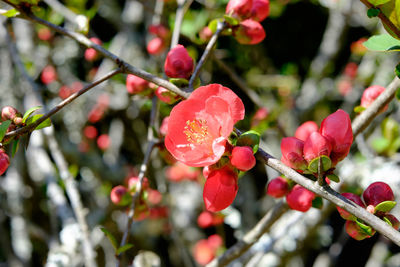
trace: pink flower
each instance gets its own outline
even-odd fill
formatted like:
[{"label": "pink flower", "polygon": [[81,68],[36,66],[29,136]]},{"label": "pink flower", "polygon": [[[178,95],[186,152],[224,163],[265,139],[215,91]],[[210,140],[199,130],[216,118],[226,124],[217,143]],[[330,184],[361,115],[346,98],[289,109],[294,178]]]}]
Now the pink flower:
[{"label": "pink flower", "polygon": [[7,169],[9,167],[10,163],[9,157],[3,149],[0,149],[0,175],[4,174],[4,173]]},{"label": "pink flower", "polygon": [[[365,208],[365,205],[359,196],[352,193],[345,192],[347,193],[342,193],[341,195],[352,201],[358,205],[364,208]],[[339,207],[337,207],[338,213],[339,211],[340,216],[346,220],[350,220],[354,221],[356,218],[356,217],[347,211]]]},{"label": "pink flower", "polygon": [[266,17],[267,18],[269,14],[269,0],[253,0],[251,11],[251,15],[250,18],[256,21],[262,22]]},{"label": "pink flower", "polygon": [[[381,86],[375,85],[373,85],[364,90],[361,100],[361,106],[366,108],[369,107],[382,92],[385,91],[385,88]],[[388,107],[388,105],[387,105],[380,111],[382,112],[386,111]]]},{"label": "pink flower", "polygon": [[236,29],[235,27],[233,34],[236,40],[241,44],[246,44],[250,45],[257,44],[264,40],[264,39],[266,35],[264,30],[262,26],[259,22],[249,19],[242,21]]},{"label": "pink flower", "polygon": [[146,48],[148,53],[152,55],[157,55],[162,53],[166,47],[165,41],[161,38],[160,37],[156,37],[149,41]]},{"label": "pink flower", "polygon": [[128,74],[126,80],[126,87],[129,94],[134,94],[139,93],[149,88],[149,82],[137,76],[130,74]]},{"label": "pink flower", "polygon": [[168,53],[165,61],[164,68],[166,75],[171,78],[183,78],[188,79],[191,75],[193,71],[194,66],[193,59],[189,55],[186,49],[183,45],[178,44],[172,49]]},{"label": "pink flower", "polygon": [[328,138],[332,145],[332,151],[330,157],[332,162],[332,166],[334,166],[340,161],[344,159],[348,154],[350,150],[351,145],[353,141],[353,135],[350,118],[348,114],[344,110],[339,109],[334,113],[330,115],[323,120],[319,131],[323,136]]},{"label": "pink flower", "polygon": [[251,14],[253,0],[230,0],[227,5],[226,8],[226,14],[231,15],[232,15],[237,18],[241,18],[244,19],[248,18]]},{"label": "pink flower", "polygon": [[239,147],[241,146],[237,146],[233,148],[232,153],[230,160],[231,164],[241,171],[247,171],[251,169],[255,166],[256,162],[256,160],[254,156],[253,151],[251,147],[247,146]]},{"label": "pink flower", "polygon": [[290,208],[294,210],[305,212],[309,210],[311,208],[313,199],[315,198],[315,194],[312,192],[297,184],[293,188],[286,197],[287,202]]},{"label": "pink flower", "polygon": [[202,167],[216,163],[221,157],[225,151],[225,145],[228,137],[232,131],[235,123],[244,118],[244,105],[240,98],[228,88],[217,84],[213,84],[200,87],[194,91],[188,99],[181,102],[172,109],[168,125],[168,132],[165,138],[165,145],[168,151],[178,160],[189,166],[198,167]]},{"label": "pink flower", "polygon": [[110,198],[113,203],[117,205],[126,205],[128,200],[129,203],[129,196],[127,188],[121,185],[118,185],[112,189],[110,194]]},{"label": "pink flower", "polygon": [[216,212],[224,209],[232,203],[236,196],[238,190],[237,179],[238,178],[237,173],[227,166],[213,171],[209,174],[204,186],[203,195],[203,199],[207,210],[209,211]]},{"label": "pink flower", "polygon": [[278,198],[285,196],[289,191],[289,185],[286,179],[283,178],[279,176],[279,177],[272,179],[269,183],[267,187],[267,194],[271,196],[271,197]]},{"label": "pink flower", "polygon": [[318,130],[318,125],[313,121],[306,121],[298,127],[295,133],[294,137],[295,137],[305,142],[309,136],[312,132],[317,132]]},{"label": "pink flower", "polygon": [[320,156],[324,155],[329,157],[329,156],[331,152],[332,148],[331,144],[328,139],[317,132],[312,132],[305,142],[304,144],[303,153],[304,159],[309,163],[314,159]]},{"label": "pink flower", "polygon": [[303,152],[304,142],[294,137],[286,137],[281,140],[281,150],[282,156],[281,161],[288,166],[295,169],[301,169],[303,170],[307,168],[307,163],[303,157]]},{"label": "pink flower", "polygon": [[392,190],[389,185],[383,182],[375,182],[371,184],[370,184],[365,191],[364,190],[363,197],[364,201],[367,206],[371,205],[375,207],[376,206],[380,203],[384,201],[394,201],[394,195]]}]

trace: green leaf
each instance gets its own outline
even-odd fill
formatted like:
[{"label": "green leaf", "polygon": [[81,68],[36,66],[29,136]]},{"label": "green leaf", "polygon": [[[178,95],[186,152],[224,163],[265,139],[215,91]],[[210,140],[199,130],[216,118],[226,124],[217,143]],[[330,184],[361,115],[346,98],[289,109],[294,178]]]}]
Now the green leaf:
[{"label": "green leaf", "polygon": [[382,153],[390,146],[390,142],[386,139],[382,137],[381,137],[373,140],[371,144],[374,150],[378,153]]},{"label": "green leaf", "polygon": [[366,48],[372,51],[400,51],[400,40],[398,40],[387,34],[383,34],[381,35],[375,35],[371,37],[366,41],[363,44]]},{"label": "green leaf", "polygon": [[361,106],[357,106],[354,108],[354,112],[359,113],[360,113],[366,109],[366,108]]},{"label": "green leaf", "polygon": [[326,176],[330,179],[328,180],[330,180],[334,182],[338,183],[340,182],[340,178],[335,174],[330,174]]},{"label": "green leaf", "polygon": [[257,132],[253,130],[251,130],[241,134],[236,143],[237,146],[248,146],[252,147],[253,151],[253,153],[256,153],[258,151],[260,140],[260,134]]},{"label": "green leaf", "polygon": [[[44,115],[42,114],[37,114],[28,118],[26,122],[26,125],[29,125],[34,123]],[[51,122],[50,118],[47,118],[47,119],[38,125],[35,129],[36,130],[38,130],[47,127],[51,126]]]},{"label": "green leaf", "polygon": [[358,219],[356,220],[355,221],[362,231],[366,234],[370,236],[372,235],[373,231],[372,227],[360,222]]},{"label": "green leaf", "polygon": [[239,24],[239,20],[237,20],[237,19],[233,17],[228,15],[224,15],[224,18],[227,23],[233,26],[235,26]]},{"label": "green leaf", "polygon": [[386,3],[392,0],[368,0],[368,2],[369,2],[375,6],[381,5]]},{"label": "green leaf", "polygon": [[393,227],[392,222],[386,217],[383,218],[383,219],[389,226]]},{"label": "green leaf", "polygon": [[170,78],[169,81],[178,87],[184,87],[188,86],[189,82],[187,79],[181,78]]},{"label": "green leaf", "polygon": [[384,201],[380,203],[375,207],[375,212],[379,211],[380,212],[388,212],[392,210],[397,203],[394,201]]},{"label": "green leaf", "polygon": [[215,33],[217,30],[218,22],[222,22],[224,20],[220,18],[216,19],[215,19],[209,22],[208,26],[213,33]]},{"label": "green leaf", "polygon": [[43,107],[39,106],[36,106],[34,107],[33,107],[27,110],[23,116],[23,119],[22,120],[24,124],[28,118],[32,113],[41,108]]},{"label": "green leaf", "polygon": [[115,251],[117,251],[118,245],[116,239],[109,230],[108,230],[104,227],[99,228],[101,229],[101,230],[106,236],[109,240],[113,247],[114,247]]},{"label": "green leaf", "polygon": [[323,201],[322,197],[317,196],[317,197],[314,198],[312,202],[312,207],[319,209],[321,209],[323,206]]},{"label": "green leaf", "polygon": [[331,162],[330,158],[324,155],[319,157],[318,157],[312,160],[308,166],[308,169],[314,173],[318,173],[319,158],[320,159],[321,157],[322,170],[325,171],[329,170],[331,167]]},{"label": "green leaf", "polygon": [[12,146],[12,156],[13,158],[15,154],[18,150],[19,146],[19,141],[20,141],[19,139],[15,139],[14,141],[13,139]]},{"label": "green leaf", "polygon": [[9,10],[8,10],[4,12],[0,12],[0,15],[2,15],[9,18],[12,17],[14,17],[20,14],[21,13],[17,10],[15,9],[11,9]]},{"label": "green leaf", "polygon": [[11,122],[10,120],[6,120],[8,121],[1,122],[0,125],[0,142],[2,141],[6,133],[9,126],[10,126]]},{"label": "green leaf", "polygon": [[400,87],[398,90],[397,88],[395,95],[397,100],[400,101]]},{"label": "green leaf", "polygon": [[380,11],[379,9],[375,8],[371,8],[367,10],[367,16],[370,18],[377,17],[379,15]]},{"label": "green leaf", "polygon": [[[400,63],[396,65],[395,69],[395,73],[398,78],[400,78]],[[398,95],[399,88],[396,93],[396,98],[399,99],[397,93]]]},{"label": "green leaf", "polygon": [[119,255],[123,253],[129,249],[133,247],[133,244],[127,243],[129,244],[125,244],[124,246],[118,248],[116,252],[116,255]]}]

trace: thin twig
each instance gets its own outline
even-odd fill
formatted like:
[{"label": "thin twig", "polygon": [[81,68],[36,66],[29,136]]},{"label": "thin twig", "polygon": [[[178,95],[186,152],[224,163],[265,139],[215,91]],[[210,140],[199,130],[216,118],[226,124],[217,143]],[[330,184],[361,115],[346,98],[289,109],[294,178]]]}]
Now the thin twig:
[{"label": "thin twig", "polygon": [[210,55],[210,53],[215,45],[218,38],[221,33],[227,26],[228,25],[224,22],[218,22],[216,32],[214,33],[206,47],[206,48],[201,57],[189,81],[189,90],[193,91],[193,85],[195,81],[198,77],[201,69],[204,64],[207,60]]},{"label": "thin twig", "polygon": [[178,5],[176,12],[174,28],[171,41],[170,47],[171,49],[176,46],[179,42],[179,37],[182,23],[184,15],[186,11],[189,7],[193,1],[194,0],[179,0],[177,1]]}]

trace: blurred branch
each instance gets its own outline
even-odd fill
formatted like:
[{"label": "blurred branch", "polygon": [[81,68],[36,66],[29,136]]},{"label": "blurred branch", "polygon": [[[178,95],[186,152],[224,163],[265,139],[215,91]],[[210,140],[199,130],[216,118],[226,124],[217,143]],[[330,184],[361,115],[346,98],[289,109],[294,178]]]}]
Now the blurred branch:
[{"label": "blurred branch", "polygon": [[178,6],[176,12],[176,14],[174,28],[172,36],[170,48],[172,49],[174,47],[179,43],[179,38],[181,27],[181,26],[183,19],[185,13],[190,6],[192,4],[193,0],[177,0]]},{"label": "blurred branch", "polygon": [[83,15],[78,15],[66,7],[61,3],[56,0],[44,0],[44,2],[57,12],[59,13],[69,21],[77,25],[80,30],[88,24],[88,19]]},{"label": "blurred branch", "polygon": [[215,45],[218,38],[221,33],[227,26],[228,25],[224,22],[218,22],[217,29],[215,33],[214,33],[206,47],[206,48],[197,64],[195,69],[189,81],[189,89],[190,91],[194,90],[193,85],[195,81],[198,77],[201,69],[204,64],[207,60],[210,55],[211,50],[212,50]]}]

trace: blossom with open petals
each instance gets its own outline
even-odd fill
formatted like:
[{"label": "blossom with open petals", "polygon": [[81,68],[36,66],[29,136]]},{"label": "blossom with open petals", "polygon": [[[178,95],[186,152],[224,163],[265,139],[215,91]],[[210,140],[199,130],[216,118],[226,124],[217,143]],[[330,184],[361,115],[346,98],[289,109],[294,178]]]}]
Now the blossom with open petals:
[{"label": "blossom with open petals", "polygon": [[244,105],[240,98],[231,90],[218,84],[213,84],[200,87],[194,91],[188,99],[181,102],[172,109],[168,124],[168,132],[165,138],[165,145],[169,152],[178,160],[189,166],[198,167],[204,167],[216,163],[221,157],[225,151],[225,145],[228,137],[232,131],[235,123],[244,118]]}]

